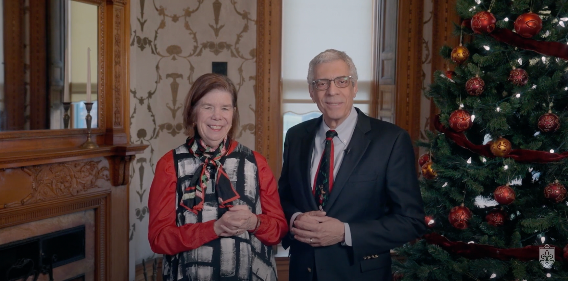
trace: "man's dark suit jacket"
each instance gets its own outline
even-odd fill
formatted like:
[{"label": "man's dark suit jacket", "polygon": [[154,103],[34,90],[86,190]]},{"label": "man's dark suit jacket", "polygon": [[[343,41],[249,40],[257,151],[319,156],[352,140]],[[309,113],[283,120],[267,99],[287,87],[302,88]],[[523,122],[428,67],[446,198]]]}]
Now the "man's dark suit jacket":
[{"label": "man's dark suit jacket", "polygon": [[[390,250],[421,236],[425,229],[423,206],[421,195],[418,186],[414,152],[410,138],[406,131],[392,124],[369,117],[357,109],[358,117],[356,126],[337,175],[327,204],[324,210],[330,216],[350,225],[352,247],[339,244],[323,247],[314,247],[294,239],[290,232],[282,242],[285,248],[290,247],[290,280],[299,281],[312,281],[314,267],[319,281],[348,280],[362,281],[367,280],[391,280],[391,261]],[[322,121],[322,116],[299,124],[289,129],[285,140],[282,172],[279,181],[279,193],[288,224],[292,215],[297,212],[305,212],[318,210],[311,190],[310,169],[315,136]]]}]

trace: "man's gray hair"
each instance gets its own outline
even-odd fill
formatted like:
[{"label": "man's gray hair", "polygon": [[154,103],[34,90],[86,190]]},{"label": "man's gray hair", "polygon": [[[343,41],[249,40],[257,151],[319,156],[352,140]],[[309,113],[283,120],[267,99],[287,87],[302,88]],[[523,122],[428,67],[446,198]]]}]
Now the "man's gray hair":
[{"label": "man's gray hair", "polygon": [[[352,81],[355,82],[358,80],[357,70],[352,60],[345,52],[333,49],[329,49],[320,53],[316,56],[310,61],[309,66],[307,80],[308,84],[312,85],[311,84],[314,79],[314,70],[317,65],[324,63],[340,60],[344,61],[348,66],[350,70],[350,76],[352,77]],[[334,78],[333,76],[329,78]]]}]

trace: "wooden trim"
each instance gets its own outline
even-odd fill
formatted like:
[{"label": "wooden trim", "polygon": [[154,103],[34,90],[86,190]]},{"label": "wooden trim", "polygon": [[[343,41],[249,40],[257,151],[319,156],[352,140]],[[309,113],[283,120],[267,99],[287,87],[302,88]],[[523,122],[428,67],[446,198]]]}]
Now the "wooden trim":
[{"label": "wooden trim", "polygon": [[32,151],[0,153],[0,169],[5,169],[36,165],[48,164],[66,162],[101,157],[115,156],[122,158],[128,158],[138,153],[142,153],[148,145],[130,145],[128,146],[102,146],[92,149],[82,149],[82,148],[66,149],[30,150]]},{"label": "wooden trim", "polygon": [[255,95],[256,101],[255,150],[262,154],[266,159],[276,178],[279,178],[282,158],[281,152],[282,142],[282,136],[280,108],[281,74],[281,40],[282,18],[282,0],[257,0],[257,25],[256,90]]},{"label": "wooden trim", "polygon": [[0,125],[0,130],[20,130],[24,129],[25,121],[23,108],[25,107],[25,76],[21,74],[25,73],[24,67],[25,63],[24,34],[24,1],[20,0],[18,1],[14,0],[12,1],[3,1],[4,18],[3,23],[3,38],[4,42],[12,42],[12,44],[4,44],[4,58],[5,62],[4,69],[5,81],[14,81],[14,83],[5,83],[4,88],[4,108],[6,111],[2,117],[2,122]]},{"label": "wooden trim", "polygon": [[[454,30],[454,23],[457,24],[461,21],[455,9],[457,0],[433,0],[433,7],[437,7],[433,11],[432,42],[432,57],[431,72],[433,76],[436,71],[445,71],[449,68],[451,68],[451,64],[439,55],[439,50],[445,45],[452,47],[459,46],[459,37],[452,34]],[[430,122],[429,127],[430,131],[435,131],[434,123],[433,122],[435,115],[439,113],[439,111],[432,100],[430,98],[430,107],[429,118]]]},{"label": "wooden trim", "polygon": [[398,15],[398,27],[396,63],[396,96],[395,123],[407,131],[413,140],[418,140],[420,132],[420,100],[422,93],[422,50],[423,28],[423,12],[424,4],[422,0],[399,0]]},{"label": "wooden trim", "polygon": [[47,77],[48,73],[47,64],[47,15],[46,13],[47,5],[45,0],[31,0],[29,7],[29,17],[30,21],[29,30],[30,38],[29,49],[30,61],[29,65],[30,81],[29,87],[30,93],[30,98],[29,102],[30,108],[30,130],[43,129],[48,129],[49,117],[47,113],[47,102],[48,98],[47,83]]}]

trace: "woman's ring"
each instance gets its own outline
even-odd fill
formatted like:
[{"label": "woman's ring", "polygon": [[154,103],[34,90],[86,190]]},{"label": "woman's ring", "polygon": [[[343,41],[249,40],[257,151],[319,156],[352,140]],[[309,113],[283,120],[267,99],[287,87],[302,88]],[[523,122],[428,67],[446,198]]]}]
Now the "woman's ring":
[{"label": "woman's ring", "polygon": [[313,238],[310,238],[309,242],[311,243],[309,244],[313,243]]}]

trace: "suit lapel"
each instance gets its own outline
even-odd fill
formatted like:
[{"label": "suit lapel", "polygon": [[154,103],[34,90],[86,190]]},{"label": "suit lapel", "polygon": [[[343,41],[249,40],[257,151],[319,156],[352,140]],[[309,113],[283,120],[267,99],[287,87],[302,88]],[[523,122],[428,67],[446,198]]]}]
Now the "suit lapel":
[{"label": "suit lapel", "polygon": [[334,201],[338,198],[348,179],[351,175],[355,167],[367,149],[370,142],[370,140],[366,138],[365,134],[370,130],[370,124],[369,117],[357,110],[358,114],[358,119],[351,139],[346,150],[347,151],[342,161],[341,166],[334,181],[334,185],[327,203],[323,210],[327,211],[333,205]]},{"label": "suit lapel", "polygon": [[311,209],[317,210],[317,206],[315,202],[314,196],[312,193],[312,184],[310,175],[311,173],[311,161],[316,133],[323,119],[319,117],[317,122],[315,122],[306,127],[306,132],[303,136],[301,142],[299,163],[300,173],[302,177],[301,181],[303,185],[301,189],[303,197],[306,198]]}]

